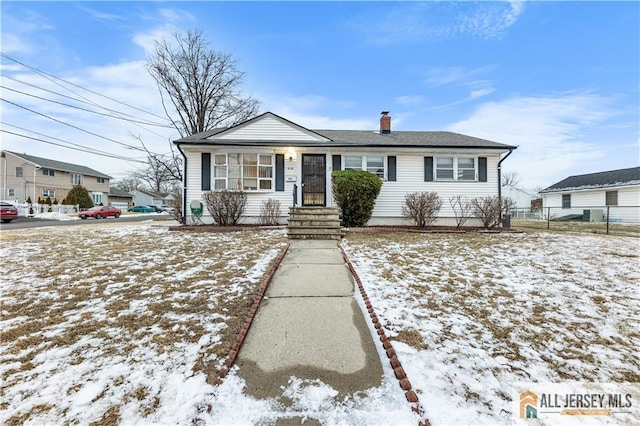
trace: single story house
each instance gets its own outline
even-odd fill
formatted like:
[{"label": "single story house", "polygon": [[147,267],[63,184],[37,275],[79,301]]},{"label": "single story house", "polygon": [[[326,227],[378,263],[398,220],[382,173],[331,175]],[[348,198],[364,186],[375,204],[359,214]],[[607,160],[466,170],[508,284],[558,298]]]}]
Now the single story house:
[{"label": "single story house", "polygon": [[111,177],[86,166],[63,162],[21,153],[3,150],[0,154],[0,186],[2,190],[2,199],[23,203],[29,198],[36,204],[39,198],[44,199],[50,197],[52,201],[56,199],[61,203],[73,186],[79,184],[87,189],[95,204],[108,204],[109,184]]},{"label": "single story house", "polygon": [[531,201],[535,199],[537,196],[530,192],[512,185],[503,185],[502,188],[502,197],[508,198],[512,200],[514,204],[514,208],[519,209],[531,209]]},{"label": "single story house", "polygon": [[[260,217],[262,202],[271,199],[279,201],[281,208],[281,223],[287,223],[288,208],[296,206],[336,207],[331,190],[331,173],[343,169],[362,169],[377,174],[383,182],[369,225],[411,224],[401,214],[406,194],[421,191],[437,191],[443,200],[439,223],[454,224],[454,214],[448,200],[458,195],[470,197],[498,196],[501,192],[500,177],[501,162],[517,147],[447,131],[392,131],[390,115],[385,110],[380,118],[380,128],[376,130],[311,130],[275,114],[268,112],[231,127],[214,129],[174,141],[184,158],[183,219],[186,224],[192,219],[190,208],[192,202],[203,202],[203,193],[212,190],[243,190],[248,195],[243,223],[256,223]],[[205,207],[202,222],[212,223],[211,217]]]},{"label": "single story house", "polygon": [[144,205],[154,205],[158,207],[165,205],[171,205],[171,204],[175,198],[172,194],[162,193],[155,192],[147,190],[142,190],[138,189],[130,192],[133,196],[133,205],[137,206]]},{"label": "single story house", "polygon": [[109,192],[108,200],[108,204],[121,209],[125,210],[133,205],[133,195],[127,192],[114,187],[110,187]]},{"label": "single story house", "polygon": [[571,176],[546,188],[540,192],[543,198],[543,208],[548,210],[552,219],[560,217],[568,217],[572,215],[583,215],[583,220],[596,221],[603,221],[608,217],[610,221],[636,223],[640,220],[640,167],[629,168]]}]

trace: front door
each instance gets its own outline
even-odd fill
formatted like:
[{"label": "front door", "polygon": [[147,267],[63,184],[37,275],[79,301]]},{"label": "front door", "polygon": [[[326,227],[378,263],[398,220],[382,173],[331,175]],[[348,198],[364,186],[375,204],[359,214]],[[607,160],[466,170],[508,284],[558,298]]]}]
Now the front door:
[{"label": "front door", "polygon": [[302,206],[325,206],[326,190],[326,155],[322,154],[302,154]]}]

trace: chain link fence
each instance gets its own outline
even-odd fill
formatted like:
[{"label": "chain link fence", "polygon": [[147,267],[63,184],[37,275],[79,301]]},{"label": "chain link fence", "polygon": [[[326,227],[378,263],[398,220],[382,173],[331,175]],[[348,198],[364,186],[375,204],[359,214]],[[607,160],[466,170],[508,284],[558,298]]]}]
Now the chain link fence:
[{"label": "chain link fence", "polygon": [[553,207],[545,207],[539,210],[525,209],[514,209],[510,211],[512,227],[554,230],[622,235],[640,236],[640,206],[588,206],[571,208]]}]

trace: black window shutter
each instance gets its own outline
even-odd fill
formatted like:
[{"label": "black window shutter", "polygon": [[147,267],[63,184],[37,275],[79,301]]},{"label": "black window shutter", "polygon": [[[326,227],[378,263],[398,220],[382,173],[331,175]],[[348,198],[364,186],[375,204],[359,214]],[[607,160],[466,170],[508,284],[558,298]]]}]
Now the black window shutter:
[{"label": "black window shutter", "polygon": [[211,190],[211,153],[201,153],[201,190]]},{"label": "black window shutter", "polygon": [[433,165],[433,157],[424,157],[424,181],[426,182],[430,182],[434,180]]},{"label": "black window shutter", "polygon": [[387,159],[388,166],[387,175],[387,180],[390,181],[396,181],[396,156],[388,156]]},{"label": "black window shutter", "polygon": [[275,191],[285,191],[285,158],[284,154],[275,154],[275,163],[276,167],[275,176]]},{"label": "black window shutter", "polygon": [[336,171],[341,170],[341,155],[333,155],[332,158],[332,167],[333,171]]},{"label": "black window shutter", "polygon": [[487,157],[478,157],[478,177],[480,182],[487,182]]}]

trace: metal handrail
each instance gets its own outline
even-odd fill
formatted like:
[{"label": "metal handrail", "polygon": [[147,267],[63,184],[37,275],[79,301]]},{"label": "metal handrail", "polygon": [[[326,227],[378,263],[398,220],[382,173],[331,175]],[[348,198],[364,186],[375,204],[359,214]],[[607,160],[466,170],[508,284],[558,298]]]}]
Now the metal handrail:
[{"label": "metal handrail", "polygon": [[297,184],[293,184],[293,207],[296,207],[297,203],[297,196],[298,188]]}]

